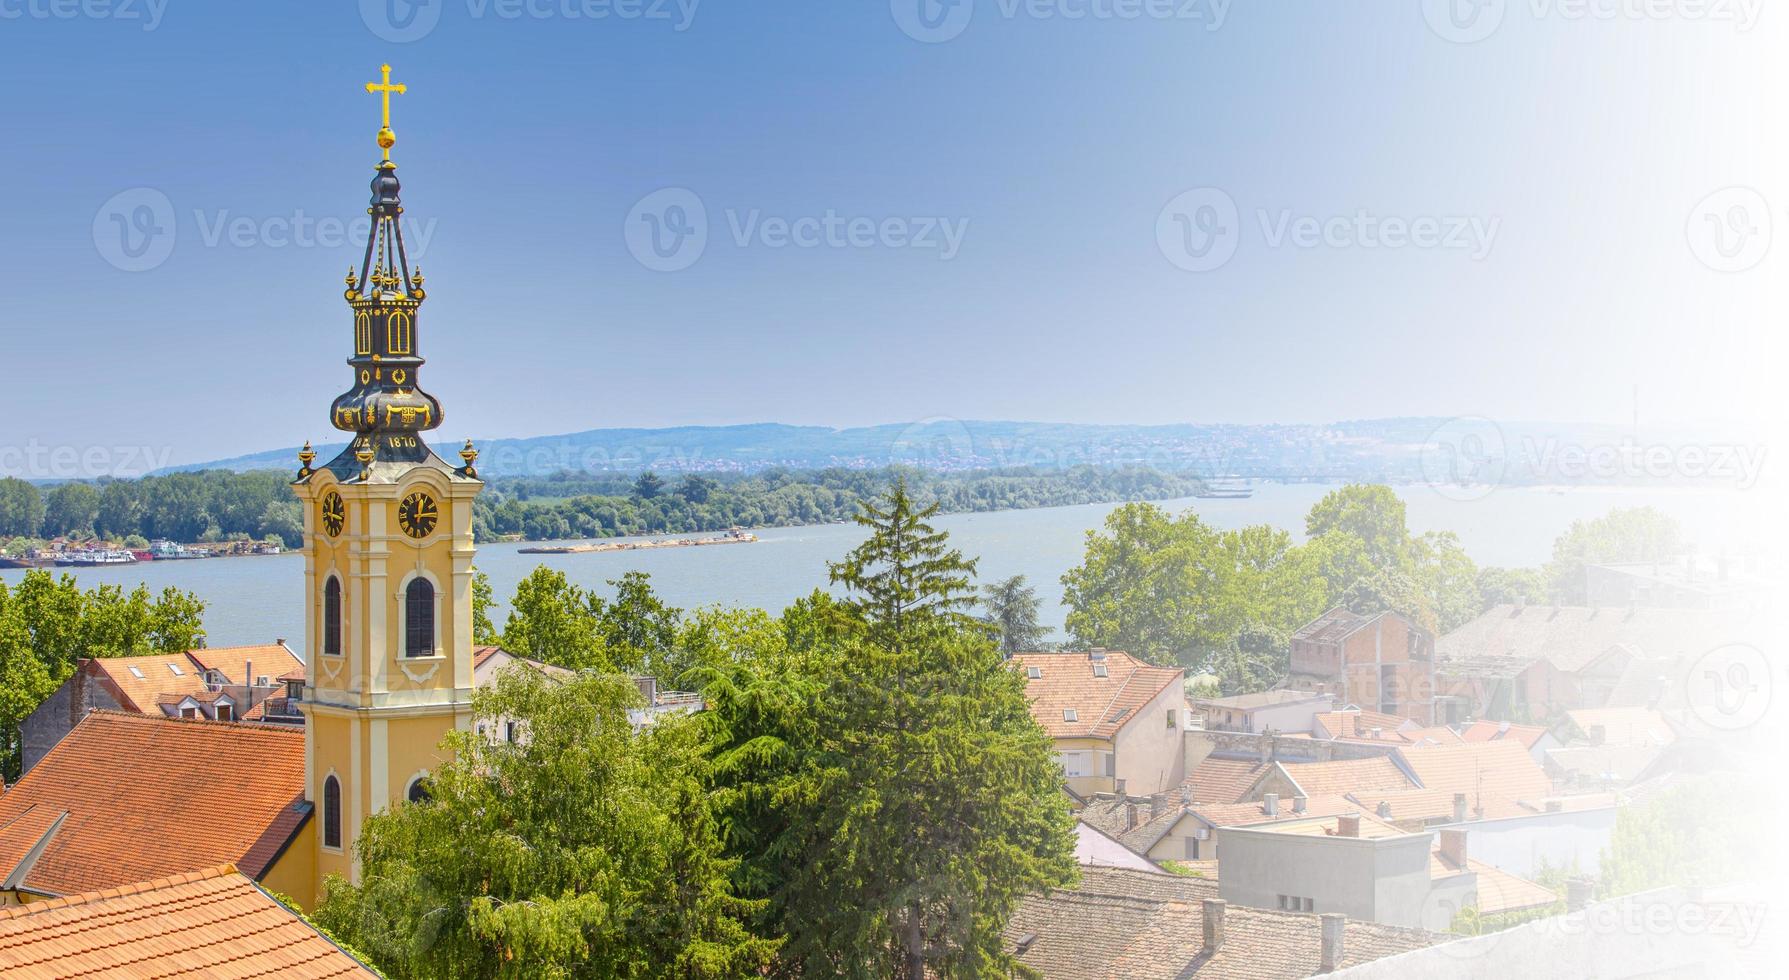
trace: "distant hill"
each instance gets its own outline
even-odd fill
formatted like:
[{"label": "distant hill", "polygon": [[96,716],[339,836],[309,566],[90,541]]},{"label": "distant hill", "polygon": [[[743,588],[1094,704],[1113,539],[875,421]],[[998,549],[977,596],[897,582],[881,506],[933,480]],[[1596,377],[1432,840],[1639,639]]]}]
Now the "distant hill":
[{"label": "distant hill", "polygon": [[[1390,482],[1545,483],[1649,483],[1653,475],[1625,473],[1619,465],[1585,469],[1573,453],[1594,453],[1616,460],[1621,447],[1637,444],[1626,426],[1409,417],[1312,424],[1257,424],[1098,425],[945,419],[844,429],[771,423],[643,429],[595,429],[571,434],[479,441],[481,472],[489,476],[544,476],[559,472],[755,472],[769,469],[872,468],[899,464],[946,472],[1023,467],[1054,471],[1079,466],[1143,466],[1210,479],[1226,477],[1302,481],[1367,480]],[[296,467],[297,446],[173,469],[287,469]],[[1648,432],[1645,446],[1709,446],[1708,432]],[[438,436],[433,443],[444,457],[453,459],[455,440]],[[331,458],[344,444],[316,446],[323,459]]]}]

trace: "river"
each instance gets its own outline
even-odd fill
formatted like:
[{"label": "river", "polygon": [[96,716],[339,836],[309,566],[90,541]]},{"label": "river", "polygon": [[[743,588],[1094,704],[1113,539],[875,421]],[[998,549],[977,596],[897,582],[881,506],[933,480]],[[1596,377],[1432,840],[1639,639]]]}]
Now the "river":
[{"label": "river", "polygon": [[[1575,520],[1601,516],[1613,508],[1650,504],[1677,518],[1703,553],[1747,554],[1760,540],[1781,540],[1760,522],[1783,520],[1766,508],[1764,493],[1727,490],[1503,489],[1472,500],[1457,500],[1424,487],[1402,487],[1413,531],[1452,530],[1480,565],[1535,566],[1549,559],[1554,539]],[[564,570],[576,583],[607,592],[606,582],[634,570],[649,573],[660,596],[676,606],[755,606],[776,610],[826,582],[826,561],[839,559],[864,536],[855,524],[762,529],[755,544],[562,555],[521,555],[520,544],[481,545],[476,565],[490,576],[500,602],[512,594],[517,582],[540,563]],[[172,586],[195,592],[208,604],[205,623],[212,646],[247,645],[285,637],[295,648],[302,642],[303,558],[293,555],[152,563],[80,571],[81,585]],[[1080,561],[1086,531],[1097,528],[1117,503],[942,516],[935,522],[967,556],[978,557],[983,582],[1023,573],[1044,599],[1043,620],[1054,630],[1062,626],[1060,575]],[[1225,529],[1266,522],[1302,534],[1304,514],[1331,487],[1308,484],[1263,484],[1250,499],[1164,501],[1174,511],[1194,508],[1206,522]],[[0,581],[17,581],[23,570],[5,570]]]}]

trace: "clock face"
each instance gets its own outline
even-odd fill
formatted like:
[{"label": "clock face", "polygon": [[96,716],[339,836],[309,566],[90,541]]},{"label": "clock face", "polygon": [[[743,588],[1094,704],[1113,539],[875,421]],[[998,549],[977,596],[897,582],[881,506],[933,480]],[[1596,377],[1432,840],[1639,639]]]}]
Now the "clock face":
[{"label": "clock face", "polygon": [[400,527],[406,535],[418,539],[425,538],[433,532],[437,525],[439,516],[436,502],[428,493],[418,491],[410,494],[401,502],[398,515]]},{"label": "clock face", "polygon": [[324,496],[321,505],[321,523],[327,534],[332,537],[340,535],[345,526],[345,506],[342,498],[338,493],[331,491]]}]

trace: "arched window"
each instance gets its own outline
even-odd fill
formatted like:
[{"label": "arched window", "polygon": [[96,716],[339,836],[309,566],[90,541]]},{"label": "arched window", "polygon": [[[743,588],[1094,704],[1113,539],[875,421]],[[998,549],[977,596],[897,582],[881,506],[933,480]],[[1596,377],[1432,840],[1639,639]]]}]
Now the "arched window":
[{"label": "arched window", "polygon": [[324,596],[323,627],[323,654],[333,656],[340,656],[342,652],[342,592],[339,579],[331,575],[326,585]]},{"label": "arched window", "polygon": [[408,657],[432,656],[435,648],[435,592],[432,584],[426,579],[418,577],[409,584],[406,593],[405,647],[404,655]]},{"label": "arched window", "polygon": [[420,803],[429,801],[431,797],[426,785],[426,777],[420,776],[411,781],[406,793],[407,800],[411,803]]},{"label": "arched window", "polygon": [[323,842],[325,847],[338,848],[342,847],[341,816],[341,793],[339,781],[333,774],[325,779],[322,796]]},{"label": "arched window", "polygon": [[411,352],[412,342],[412,322],[409,316],[400,312],[394,312],[389,315],[387,323],[388,329],[388,353],[395,355],[406,355]]},{"label": "arched window", "polygon": [[371,318],[369,314],[362,312],[357,315],[355,327],[356,347],[356,353],[360,355],[372,354],[372,333]]}]

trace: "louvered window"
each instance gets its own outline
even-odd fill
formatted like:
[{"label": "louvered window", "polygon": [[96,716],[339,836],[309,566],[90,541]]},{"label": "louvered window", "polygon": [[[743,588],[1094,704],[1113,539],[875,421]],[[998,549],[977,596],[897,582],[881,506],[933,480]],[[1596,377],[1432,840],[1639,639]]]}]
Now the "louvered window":
[{"label": "louvered window", "polygon": [[435,648],[435,593],[432,584],[425,579],[419,578],[412,581],[406,591],[406,631],[405,656],[410,657],[432,656]]}]

